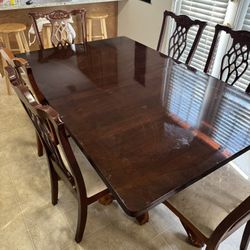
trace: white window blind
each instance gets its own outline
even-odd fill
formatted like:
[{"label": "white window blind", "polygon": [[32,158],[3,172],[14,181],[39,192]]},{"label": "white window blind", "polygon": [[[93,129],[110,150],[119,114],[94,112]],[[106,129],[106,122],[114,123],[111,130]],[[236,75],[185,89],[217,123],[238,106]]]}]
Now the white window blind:
[{"label": "white window blind", "polygon": [[[250,83],[250,66],[249,66],[247,70],[243,75],[235,84],[235,86],[243,91],[245,91],[247,87]],[[250,31],[250,4],[249,4],[246,16],[245,17],[242,28],[242,30],[245,30]],[[250,65],[250,61],[249,64]]]},{"label": "white window blind", "polygon": [[[188,16],[192,19],[198,19],[207,22],[207,25],[202,35],[200,42],[196,51],[191,65],[196,68],[203,71],[211,45],[214,34],[214,28],[216,24],[223,24],[225,18],[228,5],[228,0],[182,0],[180,7],[180,13]],[[187,43],[187,49],[185,50],[185,54],[183,58],[185,59],[191,47],[197,29],[192,28],[188,34]]]}]

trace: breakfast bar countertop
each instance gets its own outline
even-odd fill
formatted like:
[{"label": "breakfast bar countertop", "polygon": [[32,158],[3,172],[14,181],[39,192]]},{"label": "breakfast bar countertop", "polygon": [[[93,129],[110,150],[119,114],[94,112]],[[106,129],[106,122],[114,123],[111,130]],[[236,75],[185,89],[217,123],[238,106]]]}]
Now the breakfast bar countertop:
[{"label": "breakfast bar countertop", "polygon": [[20,3],[13,5],[4,5],[6,4],[0,5],[0,11],[8,10],[23,9],[35,8],[46,7],[58,6],[67,5],[87,4],[98,3],[113,2],[117,2],[122,0],[42,0],[34,0],[32,1],[33,3],[29,5],[25,4],[26,0],[21,0]]}]

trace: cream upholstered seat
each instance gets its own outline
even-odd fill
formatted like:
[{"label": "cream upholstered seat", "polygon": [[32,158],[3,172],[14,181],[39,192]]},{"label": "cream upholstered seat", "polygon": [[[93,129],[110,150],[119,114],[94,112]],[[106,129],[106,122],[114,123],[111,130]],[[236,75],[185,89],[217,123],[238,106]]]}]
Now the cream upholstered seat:
[{"label": "cream upholstered seat", "polygon": [[178,211],[176,215],[183,217],[193,225],[208,239],[220,223],[237,207],[250,195],[250,179],[236,166],[230,163],[215,171],[211,174],[170,198],[166,203],[174,212]]},{"label": "cream upholstered seat", "polygon": [[173,207],[177,208],[178,211],[193,224],[208,238],[210,237],[212,233],[222,220],[243,201],[250,195],[250,180],[248,180],[231,165],[227,164],[221,168],[172,197],[168,201]]},{"label": "cream upholstered seat", "polygon": [[[106,188],[106,186],[98,175],[93,168],[87,159],[84,155],[80,150],[78,146],[74,143],[72,139],[69,139],[71,147],[72,147],[73,151],[82,174],[82,176],[84,176],[85,185],[86,185],[87,196],[89,197],[97,193]],[[58,149],[67,170],[71,172],[68,163],[60,145],[58,145]]]}]

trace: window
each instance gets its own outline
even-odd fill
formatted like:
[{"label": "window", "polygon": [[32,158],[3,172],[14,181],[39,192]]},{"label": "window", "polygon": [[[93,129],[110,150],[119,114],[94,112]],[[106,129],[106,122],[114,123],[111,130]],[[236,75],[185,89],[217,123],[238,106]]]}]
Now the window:
[{"label": "window", "polygon": [[[250,31],[250,0],[235,1],[229,0],[209,0],[211,1],[203,0],[177,0],[174,7],[174,11],[179,14],[187,15],[193,19],[199,19],[207,22],[208,24],[204,31],[200,41],[199,45],[192,61],[192,66],[198,69],[203,71],[207,58],[210,48],[211,44],[214,34],[214,27],[217,23],[221,24],[228,25],[235,29],[242,29]],[[226,50],[228,45],[229,47],[228,36],[223,35],[225,36],[221,36],[219,44],[218,51],[212,72],[212,76],[218,77],[220,67],[221,59],[220,54],[223,55]],[[238,88],[244,91],[250,82],[250,69],[248,68],[247,72],[240,79],[235,85]],[[191,39],[194,35],[196,31],[192,29],[188,38],[187,44],[187,48],[191,47]],[[186,53],[187,55],[188,49]]]},{"label": "window", "polygon": [[[212,41],[214,33],[214,26],[218,23],[223,24],[226,14],[228,4],[228,0],[209,0],[211,1],[203,0],[182,0],[180,7],[180,14],[186,15],[193,19],[197,19],[208,22],[208,24],[204,30],[199,44],[195,54],[192,61],[191,65],[198,69],[203,71],[205,66],[206,60]],[[195,35],[196,29],[192,29],[189,33],[188,41],[187,45],[186,55],[191,46],[191,40],[192,42]]]},{"label": "window", "polygon": [[[250,70],[249,67],[247,71],[235,84],[235,86],[243,91],[245,91],[245,90],[250,83]],[[245,30],[250,31],[250,4],[249,4],[246,15],[244,19],[243,24],[241,29]]]}]

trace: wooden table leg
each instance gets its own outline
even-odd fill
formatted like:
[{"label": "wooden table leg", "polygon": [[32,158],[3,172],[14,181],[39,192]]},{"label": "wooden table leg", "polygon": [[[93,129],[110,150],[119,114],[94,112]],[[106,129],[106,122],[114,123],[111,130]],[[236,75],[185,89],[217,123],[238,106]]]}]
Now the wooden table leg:
[{"label": "wooden table leg", "polygon": [[145,212],[145,213],[137,217],[136,218],[136,219],[140,226],[141,225],[142,225],[148,222],[149,220],[149,216],[148,212]]}]

